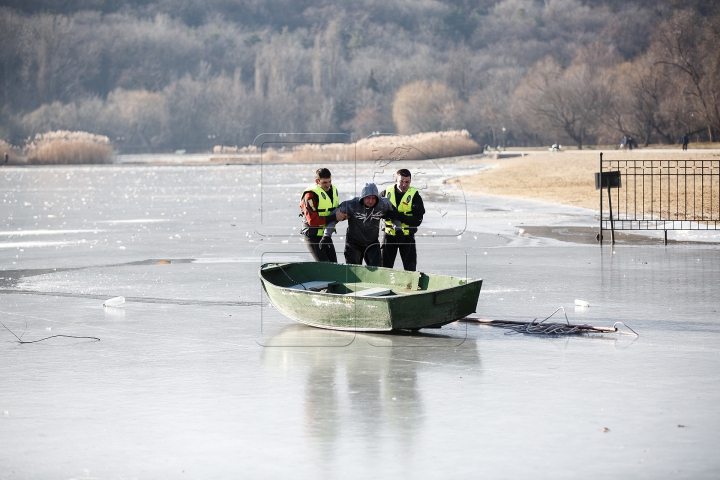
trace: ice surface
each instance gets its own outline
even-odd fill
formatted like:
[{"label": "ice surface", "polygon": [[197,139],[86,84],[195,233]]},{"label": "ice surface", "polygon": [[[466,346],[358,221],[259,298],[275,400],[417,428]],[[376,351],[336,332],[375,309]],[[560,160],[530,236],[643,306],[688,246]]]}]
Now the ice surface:
[{"label": "ice surface", "polygon": [[[443,190],[442,179],[427,172],[422,193],[429,212],[418,237],[420,270],[484,279],[477,316],[524,321],[545,317],[563,305],[572,322],[608,326],[620,320],[640,333],[639,339],[626,336],[539,337],[509,334],[496,327],[459,323],[418,335],[374,335],[320,330],[293,323],[266,304],[256,271],[262,261],[310,259],[299,235],[298,200],[316,165],[286,165],[261,171],[259,166],[106,166],[0,168],[0,320],[25,341],[57,334],[99,337],[101,341],[60,338],[20,346],[9,332],[0,326],[0,478],[49,478],[387,478],[715,478],[720,465],[716,452],[720,417],[720,295],[717,288],[720,259],[713,231],[702,237],[707,244],[597,246],[517,234],[525,226],[595,227],[593,211]],[[346,197],[376,173],[370,166],[333,166],[333,180]],[[471,165],[449,162],[424,168],[448,177],[476,168]],[[104,299],[125,296],[124,308],[102,308]],[[385,169],[374,180],[391,181],[393,169]],[[591,303],[591,308],[573,308],[576,297]],[[333,241],[341,252],[343,223]]]}]

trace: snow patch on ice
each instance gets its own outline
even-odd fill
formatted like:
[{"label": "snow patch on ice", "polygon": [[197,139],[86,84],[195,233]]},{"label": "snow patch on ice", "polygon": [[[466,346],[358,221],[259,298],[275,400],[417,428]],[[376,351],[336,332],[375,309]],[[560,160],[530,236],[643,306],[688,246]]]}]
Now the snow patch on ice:
[{"label": "snow patch on ice", "polygon": [[133,223],[149,223],[166,222],[170,220],[166,219],[146,219],[140,218],[142,219],[137,219],[115,220],[109,220],[97,221],[96,223],[122,224]]},{"label": "snow patch on ice", "polygon": [[38,241],[34,242],[22,242],[4,243],[0,243],[0,249],[19,248],[27,248],[40,247],[57,246],[76,245],[82,243],[88,243],[85,241],[69,241],[47,242],[41,242]]},{"label": "snow patch on ice", "polygon": [[228,263],[259,263],[260,259],[257,257],[216,257],[214,258],[202,258],[194,259],[191,263],[211,264]]},{"label": "snow patch on ice", "polygon": [[63,234],[86,233],[96,233],[103,232],[106,230],[88,229],[81,229],[77,230],[27,230],[5,231],[0,231],[0,236],[19,236],[42,235],[56,235]]}]

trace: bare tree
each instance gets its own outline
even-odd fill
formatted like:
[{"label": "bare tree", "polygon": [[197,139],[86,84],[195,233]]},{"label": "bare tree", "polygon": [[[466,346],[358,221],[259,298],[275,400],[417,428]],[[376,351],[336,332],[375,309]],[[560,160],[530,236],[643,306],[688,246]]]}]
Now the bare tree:
[{"label": "bare tree", "polygon": [[612,101],[605,118],[607,129],[618,135],[630,135],[642,140],[646,147],[656,135],[663,143],[673,143],[678,135],[679,124],[683,122],[687,123],[692,118],[689,113],[677,108],[680,103],[676,100],[682,95],[667,72],[668,66],[657,63],[653,55],[648,54],[631,63],[627,62],[613,68],[611,76],[617,79],[614,85]]},{"label": "bare tree", "polygon": [[532,68],[516,92],[517,98],[527,112],[552,131],[566,136],[577,144],[581,150],[587,139],[597,131],[601,118],[608,109],[610,96],[606,78],[597,70],[585,65],[576,65],[564,70],[550,57],[546,57]]},{"label": "bare tree", "polygon": [[58,100],[67,101],[84,93],[83,83],[97,74],[99,51],[96,44],[91,41],[93,37],[84,24],[89,21],[96,21],[96,15],[81,14],[71,18],[61,15],[42,14],[29,20],[26,24],[26,32],[28,45],[33,53],[32,60],[38,96],[44,103]]},{"label": "bare tree", "polygon": [[[143,149],[159,147],[168,140],[170,113],[166,96],[162,94],[143,90],[128,91],[123,89],[117,89],[108,96],[102,118],[107,128],[113,132],[114,136],[111,140],[117,142],[120,148],[127,145]],[[193,117],[187,112],[178,112],[178,102],[173,105],[177,112],[186,115],[180,119],[190,123]],[[185,136],[190,133],[186,130],[178,128],[177,133]]]},{"label": "bare tree", "polygon": [[449,126],[458,116],[458,101],[456,93],[445,85],[438,82],[417,81],[404,86],[397,92],[393,105],[393,119],[398,133],[407,134],[441,130],[445,126]]},{"label": "bare tree", "polygon": [[22,70],[23,64],[23,49],[20,48],[23,26],[22,17],[9,9],[2,8],[0,11],[0,46],[0,76],[0,91],[2,91],[0,98],[2,107],[11,105],[19,100],[22,82],[18,72]]},{"label": "bare tree", "polygon": [[689,109],[696,109],[706,122],[709,139],[713,142],[713,129],[720,130],[720,59],[718,51],[718,45],[720,41],[720,20],[709,21],[700,18],[694,11],[681,11],[675,13],[670,20],[661,26],[654,39],[654,47],[660,57],[657,62],[670,67],[678,74],[677,78],[684,86],[682,93],[687,99]]}]

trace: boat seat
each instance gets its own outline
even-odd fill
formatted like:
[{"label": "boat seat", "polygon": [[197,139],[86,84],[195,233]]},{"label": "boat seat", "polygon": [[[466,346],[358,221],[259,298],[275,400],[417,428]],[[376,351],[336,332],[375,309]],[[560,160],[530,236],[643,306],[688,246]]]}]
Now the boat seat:
[{"label": "boat seat", "polygon": [[306,290],[317,291],[322,290],[327,288],[331,285],[333,285],[337,282],[331,281],[311,281],[300,284],[294,285],[287,288],[298,290]]},{"label": "boat seat", "polygon": [[373,297],[380,296],[392,293],[391,289],[380,287],[371,288],[348,293],[344,295],[352,296]]}]

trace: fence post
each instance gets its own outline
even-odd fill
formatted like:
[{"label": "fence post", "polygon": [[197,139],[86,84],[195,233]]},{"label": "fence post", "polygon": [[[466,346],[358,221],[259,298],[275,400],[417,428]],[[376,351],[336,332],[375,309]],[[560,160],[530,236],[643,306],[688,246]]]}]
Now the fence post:
[{"label": "fence post", "polygon": [[[601,188],[599,189],[600,193],[600,208],[599,206],[600,213],[599,217],[600,221],[599,226],[599,231],[598,238],[600,245],[602,245],[603,235],[602,222],[603,208],[602,185],[600,185]],[[600,178],[602,179],[603,164],[602,159],[604,153],[600,152]]]},{"label": "fence post", "polygon": [[612,210],[611,193],[610,180],[608,177],[607,182],[608,195],[609,209],[609,214],[611,230],[611,244],[613,245],[615,244],[614,229],[614,223]]}]

